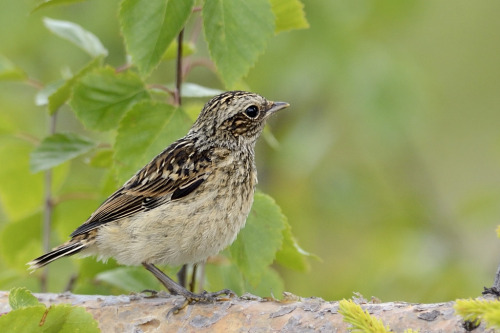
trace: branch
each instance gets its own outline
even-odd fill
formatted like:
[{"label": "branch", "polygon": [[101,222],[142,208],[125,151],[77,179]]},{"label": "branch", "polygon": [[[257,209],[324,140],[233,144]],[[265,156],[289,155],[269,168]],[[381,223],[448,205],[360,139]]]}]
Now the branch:
[{"label": "branch", "polygon": [[[301,299],[289,293],[286,301],[267,300],[251,295],[210,304],[197,304],[189,305],[178,314],[168,314],[173,307],[183,302],[183,298],[178,296],[162,295],[160,297],[148,298],[140,294],[116,296],[76,295],[65,293],[63,294],[34,294],[38,299],[47,305],[65,303],[82,306],[94,316],[103,332],[121,331],[126,332],[154,331],[163,332],[189,331],[204,332],[261,331],[273,331],[296,332],[301,331],[314,332],[347,331],[349,325],[343,322],[343,316],[338,313],[338,302],[328,302],[318,298],[307,298]],[[390,302],[377,304],[361,304],[362,308],[383,321],[385,325],[389,325],[392,331],[401,332],[409,328],[423,332],[466,332],[461,317],[455,314],[453,307],[454,302],[449,302],[430,304],[414,304],[402,302]],[[0,292],[0,313],[9,311],[7,292]],[[483,322],[474,332],[487,332],[486,327]]]},{"label": "branch", "polygon": [[[42,232],[43,248],[43,252],[46,253],[50,251],[50,239],[52,223],[52,218],[54,206],[52,188],[52,182],[53,170],[49,168],[44,174],[44,201],[43,224]],[[40,278],[41,289],[43,292],[47,291],[47,283],[49,271],[49,267],[44,267]],[[57,116],[57,112],[50,116],[49,134],[52,135],[56,133]]]}]

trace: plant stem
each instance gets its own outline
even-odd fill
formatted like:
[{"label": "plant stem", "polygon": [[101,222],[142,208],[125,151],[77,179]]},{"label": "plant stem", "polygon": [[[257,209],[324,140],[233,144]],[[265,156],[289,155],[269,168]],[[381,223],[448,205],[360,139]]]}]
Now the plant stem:
[{"label": "plant stem", "polygon": [[149,89],[156,89],[165,91],[167,93],[175,98],[176,94],[176,91],[174,91],[165,86],[161,84],[148,84],[147,87]]},{"label": "plant stem", "polygon": [[182,54],[184,29],[182,29],[179,34],[177,40],[178,46],[177,50],[176,65],[176,88],[174,97],[174,101],[175,105],[180,106],[182,102],[181,97],[181,88],[183,75],[182,72]]},{"label": "plant stem", "polygon": [[44,88],[44,84],[41,82],[33,78],[27,78],[27,80],[25,82],[26,84],[35,88],[39,90],[43,89]]},{"label": "plant stem", "polygon": [[[182,102],[181,95],[181,89],[183,77],[183,66],[182,62],[183,46],[184,28],[179,33],[177,40],[177,46],[178,44],[176,59],[176,77],[174,97],[174,104],[177,106],[181,106]],[[183,265],[181,269],[178,273],[179,282],[184,288],[186,284],[187,270],[187,265]],[[191,281],[190,286],[193,290],[195,275],[194,277],[194,273],[191,277]]]},{"label": "plant stem", "polygon": [[[46,253],[50,250],[50,237],[52,220],[53,210],[53,204],[52,181],[53,172],[51,168],[45,172],[44,177],[44,186],[45,190],[44,195],[44,202],[43,225],[42,232],[43,252]],[[48,275],[49,270],[47,265],[43,270],[40,277],[41,291],[46,293],[47,289]],[[56,128],[57,116],[57,112],[50,117],[49,134],[51,135],[55,134]]]}]

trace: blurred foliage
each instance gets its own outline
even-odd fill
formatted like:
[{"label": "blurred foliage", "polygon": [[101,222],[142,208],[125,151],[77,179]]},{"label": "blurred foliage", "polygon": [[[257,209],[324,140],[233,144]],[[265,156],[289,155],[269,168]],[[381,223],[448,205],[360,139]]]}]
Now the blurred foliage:
[{"label": "blurred foliage", "polygon": [[[500,3],[493,0],[474,2],[459,0],[451,4],[445,0],[405,1],[389,0],[317,1],[303,0],[310,29],[282,33],[271,39],[244,81],[222,80],[207,66],[195,66],[210,54],[207,44],[199,43],[191,55],[194,67],[185,80],[224,91],[224,82],[260,93],[268,98],[290,102],[292,107],[271,123],[272,131],[279,144],[277,148],[261,141],[258,146],[259,187],[275,199],[293,227],[293,233],[303,247],[321,257],[322,261],[309,261],[310,271],[303,273],[276,266],[289,291],[302,296],[318,296],[328,299],[348,298],[354,290],[383,299],[426,302],[472,297],[491,284],[500,258],[500,244],[494,232],[500,217],[500,111],[500,68],[497,57],[500,46],[497,32],[500,27],[496,14]],[[21,81],[28,76],[43,82],[57,82],[67,72],[77,73],[88,64],[88,55],[43,27],[43,16],[74,22],[97,35],[110,53],[105,62],[117,68],[127,61],[116,15],[117,1],[92,1],[63,6],[44,6],[28,15],[35,2],[6,0],[0,3],[0,55],[0,76]],[[39,206],[43,190],[41,174],[30,174],[29,157],[34,145],[46,136],[48,126],[45,112],[32,101],[35,94],[20,83],[0,83],[0,153],[3,158],[0,168],[0,196],[2,201],[0,227],[5,228],[8,220],[24,224],[26,219],[40,219]],[[56,167],[54,185],[63,197],[79,193],[78,202],[65,201],[57,206],[54,215],[53,245],[63,241],[115,187],[114,178],[101,169],[87,165],[87,160],[109,167],[110,151],[105,149],[99,156],[84,155],[71,163]],[[49,289],[58,292],[78,267],[81,275],[74,292],[110,292],[110,286],[92,277],[112,268],[114,264],[96,263],[94,259],[65,259],[50,265]],[[0,289],[22,286],[37,290],[37,279],[24,275],[21,267],[10,268],[7,258],[25,255],[14,252],[14,243],[0,246]],[[236,266],[224,265],[224,271],[209,274],[208,287],[229,287],[241,292],[244,287],[224,284],[223,280],[242,273]],[[68,107],[62,106],[57,121],[70,131],[88,135]],[[151,73],[150,81],[168,84],[174,80],[173,63],[166,61]],[[113,140],[108,133],[92,133],[91,138],[97,142]],[[185,111],[190,115],[203,104],[194,99]],[[268,270],[269,279],[277,278],[274,270]],[[124,287],[116,286],[111,292],[123,292]],[[213,265],[206,265],[207,273],[214,269]],[[33,251],[42,245],[32,243]],[[83,173],[86,177],[67,177]],[[24,177],[11,177],[18,172]],[[279,23],[284,31],[287,24]]]},{"label": "blurred foliage", "polygon": [[[212,57],[201,54],[198,58],[226,83],[225,88],[242,80],[272,37],[275,21],[281,22],[278,31],[305,28],[307,24],[300,1],[275,0],[273,7],[268,0],[235,6],[233,0],[220,2],[221,7],[213,7],[213,2],[194,1],[174,0],[123,0],[119,7],[120,29],[127,47],[124,64],[115,67],[107,63],[109,52],[98,36],[79,24],[65,20],[42,18],[46,29],[87,53],[92,59],[75,72],[69,67],[61,70],[61,78],[48,81],[33,78],[4,57],[0,59],[0,80],[23,83],[39,90],[34,97],[35,106],[45,107],[49,121],[46,135],[41,139],[19,126],[4,136],[4,145],[13,149],[18,141],[29,144],[24,151],[4,150],[1,158],[6,160],[15,155],[3,174],[5,184],[0,199],[5,216],[0,233],[2,256],[7,278],[1,288],[13,285],[31,286],[38,278],[42,292],[47,290],[47,279],[51,280],[51,290],[69,290],[93,293],[114,293],[160,288],[159,282],[142,267],[117,267],[114,262],[79,261],[80,269],[66,268],[63,274],[50,273],[48,267],[30,276],[25,267],[26,262],[39,255],[41,244],[45,252],[49,251],[49,243],[59,244],[75,227],[74,223],[59,222],[70,219],[81,224],[92,210],[88,207],[109,194],[172,142],[185,135],[202,106],[187,100],[181,106],[181,98],[210,98],[222,90],[182,81],[194,67],[189,55],[196,55],[202,29],[213,38],[205,40]],[[211,260],[212,268],[197,276],[200,284],[209,283],[210,289],[221,281],[237,287],[240,293],[251,291],[268,297],[274,292],[280,294],[284,289],[282,278],[271,265],[278,264],[303,272],[309,267],[306,258],[311,255],[300,248],[281,209],[271,197],[258,191],[246,226],[225,255]],[[171,64],[170,72],[182,69],[174,83],[154,82],[149,77],[163,61]],[[182,41],[181,47],[187,45],[182,65],[172,66],[183,55],[169,45],[179,46],[179,40],[173,43],[183,29],[191,29],[189,42]],[[37,182],[19,182],[25,175],[26,152],[30,146],[29,169],[32,174],[44,172]],[[79,127],[68,126],[69,122],[60,122],[59,118],[67,109],[73,110]],[[18,204],[26,191],[39,189],[30,204]],[[85,179],[90,186],[84,189],[73,188],[72,179]],[[255,31],[250,14],[270,30]],[[245,35],[250,43],[242,47],[237,42],[234,32]],[[179,92],[177,86],[185,88],[185,93]],[[235,63],[226,62],[228,55]],[[47,6],[59,1],[44,2]]]},{"label": "blurred foliage", "polygon": [[61,333],[80,332],[100,332],[97,321],[82,307],[65,304],[61,304],[53,305],[47,308],[44,304],[39,302],[29,291],[24,288],[13,288],[9,294],[9,304],[12,310],[8,314],[3,314],[0,318],[0,329],[4,332],[57,332]]},{"label": "blurred foliage", "polygon": [[454,306],[455,311],[466,321],[471,322],[473,326],[479,326],[481,320],[485,320],[488,327],[496,330],[500,329],[500,300],[487,301],[489,300],[467,299],[459,299]]}]

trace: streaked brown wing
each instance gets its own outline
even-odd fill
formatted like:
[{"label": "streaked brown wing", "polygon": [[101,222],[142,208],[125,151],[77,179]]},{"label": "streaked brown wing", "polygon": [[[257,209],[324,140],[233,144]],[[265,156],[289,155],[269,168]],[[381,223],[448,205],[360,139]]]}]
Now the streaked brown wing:
[{"label": "streaked brown wing", "polygon": [[177,200],[188,195],[201,185],[211,172],[210,151],[200,153],[195,151],[193,142],[181,139],[170,146],[155,158],[135,175],[121,188],[115,192],[91,215],[89,219],[72,233],[71,237],[83,234],[103,224],[125,218],[141,212],[153,209],[171,200]]}]

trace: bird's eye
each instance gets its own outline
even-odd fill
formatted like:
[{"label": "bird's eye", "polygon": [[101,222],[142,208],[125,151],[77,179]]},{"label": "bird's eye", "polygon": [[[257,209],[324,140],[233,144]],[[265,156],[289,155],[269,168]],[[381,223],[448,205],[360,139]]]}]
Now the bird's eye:
[{"label": "bird's eye", "polygon": [[251,105],[245,110],[245,114],[250,118],[256,118],[259,114],[259,110],[257,106],[253,105]]}]

